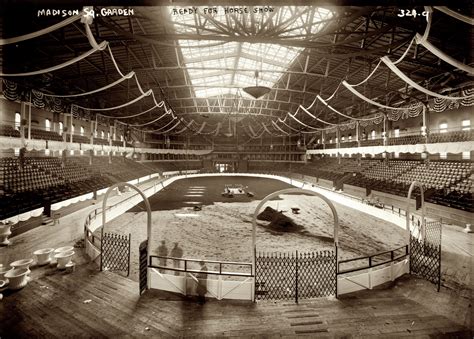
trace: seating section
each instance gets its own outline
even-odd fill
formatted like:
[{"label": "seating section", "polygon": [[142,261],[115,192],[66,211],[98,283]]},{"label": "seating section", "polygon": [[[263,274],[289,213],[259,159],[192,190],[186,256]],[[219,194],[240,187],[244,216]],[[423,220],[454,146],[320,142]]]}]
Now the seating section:
[{"label": "seating section", "polygon": [[[63,141],[63,137],[58,134],[58,133],[52,131],[48,131],[37,129],[33,129],[32,127],[31,132],[31,138],[33,139],[50,140],[59,141]],[[26,137],[26,132],[25,135]]]},{"label": "seating section", "polygon": [[0,127],[0,135],[10,137],[20,137],[20,132],[9,125],[5,125],[1,124]]},{"label": "seating section", "polygon": [[407,136],[393,137],[389,138],[388,143],[390,145],[413,145],[423,143],[425,143],[425,137],[421,135],[411,135]]},{"label": "seating section", "polygon": [[[92,164],[89,164],[90,157],[67,157],[64,162],[61,158],[47,157],[25,157],[21,165],[18,157],[0,159],[0,220],[37,208],[98,190],[109,186],[116,182],[123,181],[128,181],[157,172],[154,168],[123,157],[112,157],[112,163],[109,163],[109,157],[93,157]],[[201,163],[197,162],[194,168],[200,168]]]},{"label": "seating section", "polygon": [[362,140],[360,141],[361,147],[368,146],[382,146],[383,144],[383,139],[379,138],[381,139],[372,139]]},{"label": "seating section", "polygon": [[[406,197],[411,183],[415,180],[421,183],[428,194],[427,201],[469,211],[474,212],[473,197],[474,163],[463,161],[433,161],[427,162],[416,160],[392,160],[388,161],[382,160],[363,159],[358,166],[356,159],[341,159],[340,164],[337,158],[323,158],[301,167],[296,171],[300,173],[328,180],[333,180],[334,186],[338,187],[337,183],[347,184]],[[419,191],[415,189],[413,196],[419,195]]]},{"label": "seating section", "polygon": [[454,142],[473,141],[474,139],[474,135],[473,130],[469,130],[465,131],[455,131],[443,133],[432,133],[429,137],[429,143],[435,143]]}]

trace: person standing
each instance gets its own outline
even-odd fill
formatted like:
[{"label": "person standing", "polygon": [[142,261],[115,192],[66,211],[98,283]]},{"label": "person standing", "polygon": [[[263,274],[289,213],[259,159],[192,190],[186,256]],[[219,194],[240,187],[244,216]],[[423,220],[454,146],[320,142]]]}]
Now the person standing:
[{"label": "person standing", "polygon": [[[157,249],[157,253],[160,258],[159,259],[159,265],[163,267],[164,267],[167,265],[167,261],[166,257],[168,256],[168,250],[166,245],[165,240],[162,240],[160,245]],[[159,270],[162,274],[164,271],[164,269],[159,269]]]},{"label": "person standing", "polygon": [[204,261],[201,261],[200,264],[201,265],[200,269],[200,273],[197,274],[198,282],[197,288],[196,290],[198,297],[198,303],[201,304],[201,305],[205,303],[205,296],[207,292],[207,273],[208,269]]},{"label": "person standing", "polygon": [[[183,251],[181,247],[180,249],[178,242],[174,242],[174,246],[170,253],[171,257],[176,258],[182,258],[183,254]],[[175,259],[173,259],[173,266],[175,269],[179,269],[181,265],[181,260]],[[180,272],[178,271],[174,271],[175,276],[176,275],[180,275]]]}]

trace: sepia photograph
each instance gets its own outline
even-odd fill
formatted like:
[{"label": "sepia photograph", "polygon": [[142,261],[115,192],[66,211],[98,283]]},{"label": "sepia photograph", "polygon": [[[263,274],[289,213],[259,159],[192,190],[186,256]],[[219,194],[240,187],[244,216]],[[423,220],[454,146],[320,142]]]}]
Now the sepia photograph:
[{"label": "sepia photograph", "polygon": [[214,337],[265,338],[473,338],[473,259],[474,104],[474,14],[472,1],[418,0],[134,0],[0,0],[0,338],[203,338]]}]

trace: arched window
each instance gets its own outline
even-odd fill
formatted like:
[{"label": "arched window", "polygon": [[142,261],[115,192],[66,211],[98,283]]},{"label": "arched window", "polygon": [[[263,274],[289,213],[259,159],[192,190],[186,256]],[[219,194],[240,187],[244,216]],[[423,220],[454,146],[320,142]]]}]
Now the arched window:
[{"label": "arched window", "polygon": [[439,127],[440,133],[446,133],[448,128],[448,124],[446,123],[443,123],[439,124]]},{"label": "arched window", "polygon": [[21,125],[21,114],[17,112],[15,114],[15,129],[19,130]]},{"label": "arched window", "polygon": [[62,135],[63,133],[64,127],[63,122],[59,122],[59,134]]},{"label": "arched window", "polygon": [[399,137],[400,133],[400,129],[399,128],[395,128],[394,131],[394,137]]},{"label": "arched window", "polygon": [[46,131],[50,131],[51,129],[51,123],[49,119],[45,119],[45,129]]},{"label": "arched window", "polygon": [[80,128],[80,135],[83,136],[84,134],[84,128],[82,125]]},{"label": "arched window", "polygon": [[469,119],[465,119],[467,120],[462,120],[462,130],[465,131],[466,131],[470,130],[471,122]]},{"label": "arched window", "polygon": [[377,131],[373,130],[371,132],[371,139],[375,139],[376,137],[376,132]]},{"label": "arched window", "polygon": [[122,141],[123,143],[124,139],[123,135],[120,135],[120,141]]},{"label": "arched window", "polygon": [[101,138],[104,139],[105,135],[104,131],[101,131]]},{"label": "arched window", "polygon": [[71,133],[74,134],[75,132],[75,124],[73,124],[72,127]]},{"label": "arched window", "polygon": [[348,140],[351,141],[352,140],[352,136],[350,133],[348,136]]}]

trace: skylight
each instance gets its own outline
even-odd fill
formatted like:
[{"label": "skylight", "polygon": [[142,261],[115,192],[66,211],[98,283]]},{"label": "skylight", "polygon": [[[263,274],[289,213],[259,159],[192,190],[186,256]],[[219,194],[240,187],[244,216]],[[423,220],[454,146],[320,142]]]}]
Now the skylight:
[{"label": "skylight", "polygon": [[286,6],[273,8],[272,11],[251,13],[253,8],[247,7],[247,13],[230,13],[225,7],[214,7],[214,15],[207,14],[204,7],[195,7],[194,13],[176,14],[177,7],[170,8],[170,14],[177,34],[200,34],[203,40],[178,40],[190,81],[194,89],[195,96],[203,98],[229,94],[236,95],[240,88],[256,85],[255,71],[258,71],[258,85],[272,88],[301,52],[303,48],[266,43],[257,43],[211,40],[206,40],[206,35],[233,36],[240,36],[251,35],[255,32],[264,33],[270,27],[277,30],[278,38],[304,39],[309,34],[317,33],[325,25],[324,21],[332,16],[331,11],[321,8],[317,8],[313,11],[307,7]]}]

